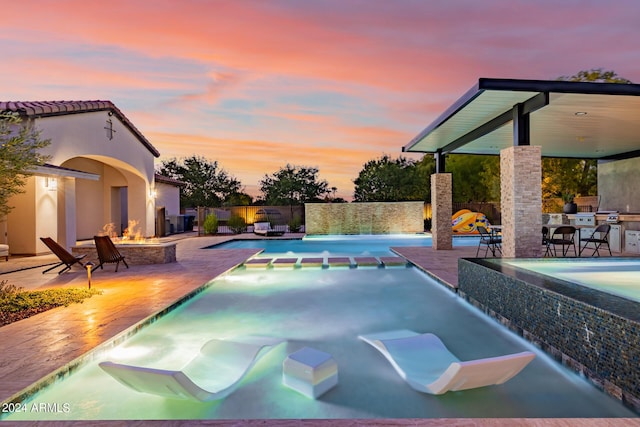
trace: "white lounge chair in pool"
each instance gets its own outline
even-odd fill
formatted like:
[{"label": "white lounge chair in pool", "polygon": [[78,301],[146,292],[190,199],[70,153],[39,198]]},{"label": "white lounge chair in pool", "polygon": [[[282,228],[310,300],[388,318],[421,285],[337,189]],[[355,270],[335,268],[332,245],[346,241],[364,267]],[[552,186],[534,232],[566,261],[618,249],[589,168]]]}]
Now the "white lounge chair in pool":
[{"label": "white lounge chair in pool", "polygon": [[99,364],[102,369],[122,384],[136,391],[177,399],[189,399],[203,402],[223,399],[234,391],[248,372],[260,358],[284,340],[267,337],[250,336],[229,340],[213,339],[204,344],[198,355],[185,366],[182,370],[176,371],[120,364],[112,362],[103,362]]},{"label": "white lounge chair in pool", "polygon": [[438,395],[451,391],[457,391],[503,383],[515,376],[535,357],[534,353],[528,351],[508,355],[462,362],[446,348],[442,341],[435,335],[430,333],[422,334],[407,330],[397,330],[359,336],[359,338],[372,346],[385,356],[402,378],[414,389],[421,392]]}]

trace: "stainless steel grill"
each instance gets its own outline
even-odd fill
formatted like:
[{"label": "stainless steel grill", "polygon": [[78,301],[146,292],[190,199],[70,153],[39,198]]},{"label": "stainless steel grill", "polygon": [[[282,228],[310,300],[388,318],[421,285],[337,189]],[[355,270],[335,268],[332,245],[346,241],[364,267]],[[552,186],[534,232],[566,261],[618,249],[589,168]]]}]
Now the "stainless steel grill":
[{"label": "stainless steel grill", "polygon": [[599,211],[598,214],[603,215],[607,215],[605,222],[608,223],[614,224],[619,222],[619,213],[616,211]]},{"label": "stainless steel grill", "polygon": [[608,223],[618,223],[619,221],[619,214],[617,213],[609,213],[606,219],[607,224]]}]

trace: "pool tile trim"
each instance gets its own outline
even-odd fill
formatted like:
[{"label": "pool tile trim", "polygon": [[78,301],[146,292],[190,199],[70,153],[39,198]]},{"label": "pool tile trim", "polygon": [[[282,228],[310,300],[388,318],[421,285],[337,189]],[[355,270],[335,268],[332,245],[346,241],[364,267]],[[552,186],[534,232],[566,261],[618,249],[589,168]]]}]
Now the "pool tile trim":
[{"label": "pool tile trim", "polygon": [[[629,304],[639,307],[638,303],[561,280],[510,265],[501,265],[499,260],[460,258],[458,262],[458,274],[459,294],[470,303],[546,352],[560,363],[582,375],[603,392],[619,400],[629,408],[640,414],[640,372],[637,367],[640,356],[640,324],[637,312],[625,317]],[[622,309],[615,303],[622,303]]]}]

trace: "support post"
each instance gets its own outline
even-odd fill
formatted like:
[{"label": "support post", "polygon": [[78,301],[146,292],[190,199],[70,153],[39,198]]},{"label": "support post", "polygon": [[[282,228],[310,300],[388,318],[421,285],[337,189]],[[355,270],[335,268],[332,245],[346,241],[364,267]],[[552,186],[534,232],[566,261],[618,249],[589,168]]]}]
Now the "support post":
[{"label": "support post", "polygon": [[500,154],[501,190],[502,242],[502,251],[503,257],[539,257],[542,253],[542,202],[541,179],[541,147],[524,145],[510,147],[502,150]]},{"label": "support post", "polygon": [[431,176],[431,194],[432,216],[432,246],[434,250],[448,250],[452,249],[452,225],[451,221],[452,213],[452,173],[436,173]]}]

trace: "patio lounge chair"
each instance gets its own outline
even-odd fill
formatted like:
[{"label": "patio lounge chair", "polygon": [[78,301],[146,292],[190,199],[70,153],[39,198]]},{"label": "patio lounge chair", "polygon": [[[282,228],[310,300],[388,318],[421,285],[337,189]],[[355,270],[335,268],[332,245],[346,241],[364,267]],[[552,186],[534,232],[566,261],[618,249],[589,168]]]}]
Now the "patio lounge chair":
[{"label": "patio lounge chair", "polygon": [[278,231],[272,228],[270,222],[257,222],[255,223],[254,224],[254,233],[260,235],[269,236],[282,235],[285,233],[281,231]]},{"label": "patio lounge chair", "polygon": [[591,256],[595,255],[600,256],[599,249],[602,245],[606,245],[610,256],[612,256],[611,250],[609,244],[608,238],[611,227],[609,224],[599,224],[595,229],[591,236],[587,238],[581,238],[579,242],[584,242],[584,246],[580,248],[579,252],[580,256],[590,243],[594,244],[594,249]]},{"label": "patio lounge chair", "polygon": [[99,364],[102,369],[122,384],[136,391],[176,399],[188,399],[204,402],[222,399],[235,391],[244,377],[259,359],[284,340],[275,338],[250,336],[231,340],[213,339],[204,344],[197,356],[193,359],[181,370],[166,370],[120,364],[111,362],[103,362]]},{"label": "patio lounge chair", "polygon": [[386,357],[400,376],[414,389],[420,392],[438,395],[451,391],[457,391],[493,385],[502,384],[516,375],[535,357],[534,353],[528,351],[508,355],[462,362],[446,348],[442,341],[434,334],[420,334],[406,329],[359,336],[359,338],[372,346]]},{"label": "patio lounge chair", "polygon": [[112,241],[109,236],[94,236],[95,245],[98,255],[99,261],[99,265],[93,268],[95,270],[99,267],[103,270],[103,263],[116,263],[116,267],[115,272],[119,271],[118,270],[119,263],[121,260],[128,269],[128,264],[126,263],[125,258],[118,250]]},{"label": "patio lounge chair", "polygon": [[56,268],[64,265],[65,267],[57,273],[60,274],[70,269],[73,265],[77,263],[81,265],[83,264],[80,261],[87,255],[85,254],[76,256],[70,253],[63,247],[50,237],[40,238],[40,239],[58,258],[61,262],[47,269],[42,272],[44,274]]}]

